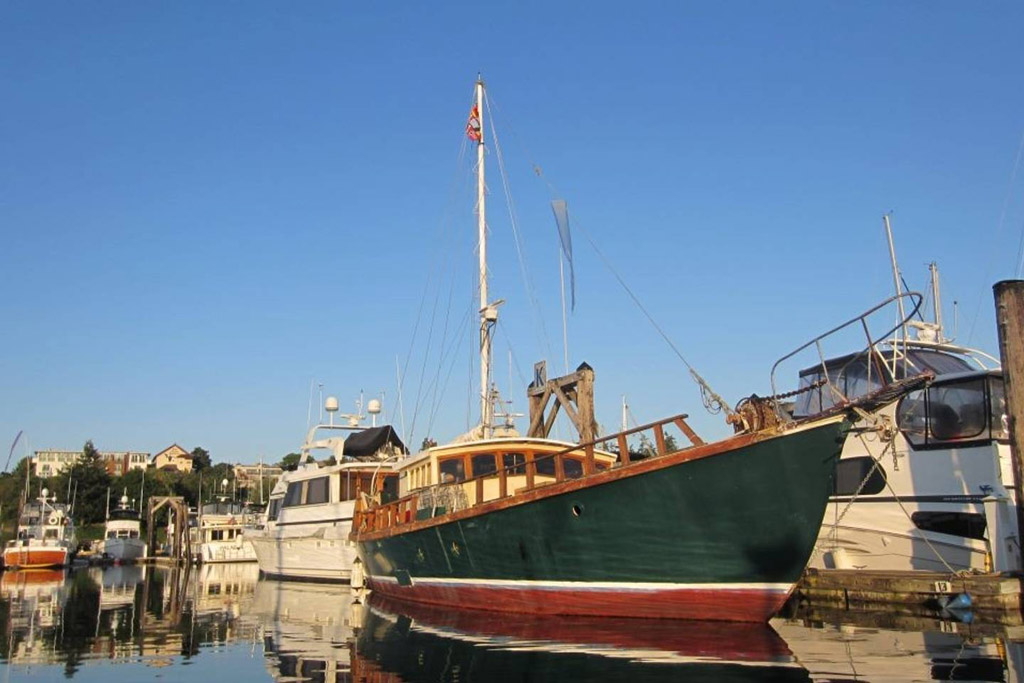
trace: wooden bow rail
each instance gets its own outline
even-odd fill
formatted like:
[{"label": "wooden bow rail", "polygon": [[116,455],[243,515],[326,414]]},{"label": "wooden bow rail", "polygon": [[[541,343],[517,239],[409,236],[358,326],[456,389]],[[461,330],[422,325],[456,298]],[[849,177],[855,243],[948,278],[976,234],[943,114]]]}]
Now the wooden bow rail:
[{"label": "wooden bow rail", "polygon": [[[612,466],[616,468],[628,467],[636,461],[630,454],[628,439],[632,436],[652,433],[654,453],[643,458],[664,456],[669,453],[665,427],[674,425],[689,441],[691,445],[671,451],[675,452],[706,444],[686,422],[687,414],[681,414],[656,422],[647,424],[597,439],[588,443],[571,446],[554,453],[537,453],[527,461],[501,467],[494,471],[449,484],[438,484],[426,489],[420,489],[396,501],[384,504],[376,504],[362,495],[357,499],[353,525],[355,532],[382,530],[417,521],[421,494],[428,492],[436,498],[439,491],[460,489],[471,495],[468,507],[519,496],[539,488],[572,479],[584,479],[604,471],[595,461],[595,450],[611,443],[618,449],[617,460]],[[571,454],[578,455],[582,452],[583,477],[571,477],[566,475],[565,458]],[[536,463],[553,458],[554,481],[549,478],[538,482]],[[498,480],[498,497],[485,500],[484,481]],[[509,493],[509,480],[514,478],[522,480],[524,475],[514,473],[515,469],[525,473],[525,485]],[[457,510],[448,508],[442,514],[452,513]],[[494,448],[492,444],[487,444],[488,449]]]}]

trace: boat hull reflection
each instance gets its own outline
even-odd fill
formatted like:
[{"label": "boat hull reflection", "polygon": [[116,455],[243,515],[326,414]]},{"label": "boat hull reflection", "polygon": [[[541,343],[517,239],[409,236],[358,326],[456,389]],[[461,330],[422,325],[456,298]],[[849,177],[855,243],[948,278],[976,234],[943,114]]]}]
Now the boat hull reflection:
[{"label": "boat hull reflection", "polygon": [[353,679],[386,681],[607,680],[658,681],[665,680],[712,681],[809,681],[808,673],[796,663],[786,643],[767,625],[693,621],[539,616],[448,610],[372,597],[365,611],[353,661]]}]

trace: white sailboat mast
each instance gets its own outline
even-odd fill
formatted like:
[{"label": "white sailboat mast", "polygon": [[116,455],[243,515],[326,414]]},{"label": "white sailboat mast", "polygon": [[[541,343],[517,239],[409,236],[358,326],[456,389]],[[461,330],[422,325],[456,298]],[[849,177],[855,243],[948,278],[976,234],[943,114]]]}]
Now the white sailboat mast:
[{"label": "white sailboat mast", "polygon": [[484,147],[484,83],[479,76],[476,87],[475,111],[479,127],[477,141],[477,213],[479,272],[480,320],[480,382],[481,422],[484,438],[490,437],[492,422],[490,394],[491,354],[491,330],[497,319],[497,310],[488,302],[486,244],[486,227]]}]

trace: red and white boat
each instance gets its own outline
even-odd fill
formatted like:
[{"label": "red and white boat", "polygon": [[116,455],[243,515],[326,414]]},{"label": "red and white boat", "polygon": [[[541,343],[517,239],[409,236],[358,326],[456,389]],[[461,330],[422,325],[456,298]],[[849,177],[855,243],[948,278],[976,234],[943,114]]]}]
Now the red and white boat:
[{"label": "red and white boat", "polygon": [[59,567],[69,565],[77,547],[75,531],[75,527],[67,506],[56,502],[56,496],[50,496],[48,490],[44,488],[39,498],[33,501],[26,501],[22,508],[19,519],[17,537],[8,542],[3,554],[4,566],[8,568],[26,568]]}]

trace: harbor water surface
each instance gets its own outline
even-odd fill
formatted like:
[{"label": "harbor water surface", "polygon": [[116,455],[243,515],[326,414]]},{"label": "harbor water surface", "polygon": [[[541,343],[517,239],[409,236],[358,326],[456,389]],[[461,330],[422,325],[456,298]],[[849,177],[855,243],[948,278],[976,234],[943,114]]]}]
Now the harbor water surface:
[{"label": "harbor water surface", "polygon": [[663,620],[520,617],[438,609],[354,595],[346,585],[267,580],[252,563],[215,565],[179,570],[134,566],[45,571],[10,571],[2,574],[2,680],[165,681],[422,681],[441,682],[492,681],[926,681],[941,680],[1022,681],[1024,635],[1010,628],[938,618],[857,617],[849,613],[813,614],[805,609],[766,625]]}]

